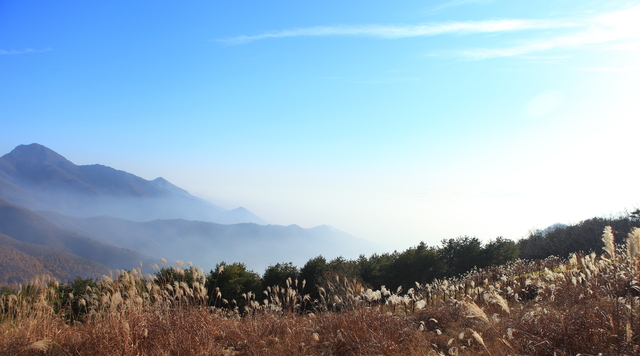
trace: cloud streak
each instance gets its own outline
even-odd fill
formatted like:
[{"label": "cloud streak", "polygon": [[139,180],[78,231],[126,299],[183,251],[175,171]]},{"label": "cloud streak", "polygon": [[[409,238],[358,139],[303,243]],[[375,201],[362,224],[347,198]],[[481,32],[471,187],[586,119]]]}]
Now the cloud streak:
[{"label": "cloud streak", "polygon": [[391,39],[452,34],[466,34],[489,33],[538,29],[551,29],[578,26],[574,23],[563,21],[529,20],[523,19],[515,19],[511,20],[496,20],[434,23],[415,25],[364,25],[342,26],[330,26],[303,28],[271,32],[250,36],[240,36],[219,40],[224,43],[234,44],[241,44],[269,38],[299,37],[306,36],[364,36]]},{"label": "cloud streak", "polygon": [[[571,34],[532,39],[514,46],[499,48],[478,48],[460,51],[457,53],[466,59],[477,60],[505,57],[520,56],[557,49],[578,48],[583,48],[595,45],[608,44],[614,42],[622,42],[605,47],[601,49],[615,48],[626,49],[633,47],[637,48],[637,40],[640,40],[640,26],[637,21],[640,17],[640,6],[629,9],[613,12],[583,21],[579,31]],[[633,41],[630,43],[625,41]]]},{"label": "cloud streak", "polygon": [[[221,42],[234,45],[268,39],[294,37],[325,36],[355,36],[388,39],[396,39],[448,35],[461,35],[509,33],[526,31],[561,30],[562,33],[550,35],[544,34],[537,37],[524,40],[515,40],[511,45],[499,47],[494,46],[464,49],[452,52],[455,56],[468,60],[480,60],[504,57],[524,56],[556,49],[580,48],[595,47],[602,50],[611,47],[622,49],[637,49],[640,38],[640,5],[622,10],[607,13],[589,18],[545,20],[539,19],[511,19],[472,21],[456,21],[420,24],[416,25],[346,25],[300,28],[262,33],[263,34],[238,36],[219,40]],[[447,3],[452,6],[470,2],[470,0],[458,0]]]},{"label": "cloud streak", "polygon": [[37,50],[29,48],[21,50],[0,50],[0,55],[15,55],[32,53],[36,53],[49,51],[52,49],[48,48],[47,48],[43,50]]}]

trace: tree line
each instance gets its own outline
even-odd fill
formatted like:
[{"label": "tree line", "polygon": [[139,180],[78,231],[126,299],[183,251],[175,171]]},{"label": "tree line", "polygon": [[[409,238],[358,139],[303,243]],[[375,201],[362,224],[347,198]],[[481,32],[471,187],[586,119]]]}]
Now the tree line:
[{"label": "tree line", "polygon": [[[424,284],[437,279],[454,277],[470,271],[475,268],[480,269],[496,265],[502,265],[519,258],[535,260],[555,256],[566,258],[571,253],[581,251],[588,253],[593,251],[600,252],[603,245],[601,238],[604,226],[611,226],[617,243],[621,243],[632,227],[640,227],[640,210],[606,218],[599,217],[588,219],[572,225],[556,225],[543,230],[534,230],[526,237],[517,242],[500,237],[484,243],[476,237],[464,236],[442,240],[440,246],[427,246],[424,242],[400,252],[364,255],[352,260],[339,257],[329,260],[322,256],[311,258],[301,268],[288,261],[269,266],[262,275],[248,269],[244,263],[238,262],[231,263],[221,262],[207,274],[204,285],[207,290],[210,305],[242,309],[248,300],[247,295],[254,295],[259,301],[265,290],[276,288],[294,288],[300,295],[309,295],[311,301],[320,299],[321,288],[341,279],[348,279],[361,288],[379,289],[383,286],[390,290],[402,290],[407,291],[417,283]],[[186,283],[190,286],[194,284],[195,267],[187,268],[163,267],[154,274],[154,283],[165,284]],[[65,305],[67,296],[82,293],[88,285],[97,286],[97,280],[78,278],[73,281],[60,285],[60,305]],[[0,293],[12,293],[11,289],[4,287]]]},{"label": "tree line", "polygon": [[[617,243],[621,243],[632,227],[640,227],[640,210],[609,217],[596,217],[570,225],[558,225],[542,230],[534,230],[526,237],[517,241],[498,237],[485,243],[476,237],[464,236],[442,240],[440,246],[427,246],[424,242],[400,252],[364,255],[352,260],[339,257],[329,260],[322,256],[311,258],[301,267],[285,262],[269,266],[262,275],[247,269],[243,263],[237,262],[230,264],[222,262],[209,272],[206,284],[212,303],[222,303],[214,296],[219,292],[227,302],[242,305],[247,291],[259,297],[265,289],[277,286],[284,288],[299,283],[294,287],[302,294],[307,294],[314,300],[320,297],[318,287],[325,286],[339,278],[347,278],[354,281],[363,288],[379,289],[383,286],[393,291],[401,288],[406,291],[417,283],[424,284],[437,279],[454,277],[476,269],[505,264],[518,258],[534,260],[555,256],[565,258],[575,252],[601,252],[603,245],[601,238],[605,226],[612,226]],[[166,275],[170,269],[158,271],[157,276]]]},{"label": "tree line", "polygon": [[572,253],[580,251],[587,253],[594,252],[601,253],[603,245],[602,238],[604,226],[612,226],[616,244],[621,244],[627,235],[633,227],[640,227],[640,208],[632,212],[624,212],[615,216],[605,217],[597,217],[581,221],[575,224],[567,225],[555,225],[543,230],[534,230],[530,232],[529,236],[518,241],[521,259],[543,259],[552,255],[566,258]]},{"label": "tree line", "polygon": [[[251,293],[259,298],[265,290],[273,288],[295,288],[300,294],[309,295],[311,300],[318,300],[320,296],[320,287],[341,278],[350,279],[362,288],[379,289],[383,286],[396,291],[399,287],[406,291],[417,283],[428,283],[436,279],[455,276],[468,271],[475,267],[480,268],[495,265],[500,265],[519,257],[518,245],[514,241],[500,237],[485,243],[475,237],[464,236],[443,240],[441,246],[433,247],[428,246],[423,242],[402,252],[375,254],[368,257],[361,255],[356,259],[351,260],[340,257],[329,260],[322,256],[311,258],[301,267],[285,262],[269,266],[262,275],[247,269],[246,264],[239,262],[229,264],[222,262],[207,274],[205,285],[209,295],[210,305],[221,306],[242,307],[246,302],[246,293]],[[186,269],[179,272],[174,268],[162,268],[156,274],[156,283],[193,282],[193,273]]]}]

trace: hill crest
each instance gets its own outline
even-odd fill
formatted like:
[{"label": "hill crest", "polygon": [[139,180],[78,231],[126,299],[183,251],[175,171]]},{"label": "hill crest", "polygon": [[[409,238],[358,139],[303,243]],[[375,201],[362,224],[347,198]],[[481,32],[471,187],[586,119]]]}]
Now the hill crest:
[{"label": "hill crest", "polygon": [[0,197],[33,210],[49,210],[72,216],[85,217],[107,215],[138,221],[178,218],[190,220],[198,220],[228,224],[247,222],[266,224],[264,220],[243,208],[228,210],[205,201],[192,195],[161,177],[149,181],[133,174],[100,164],[76,165],[58,153],[40,144],[35,143],[28,145],[20,145],[0,158]]}]

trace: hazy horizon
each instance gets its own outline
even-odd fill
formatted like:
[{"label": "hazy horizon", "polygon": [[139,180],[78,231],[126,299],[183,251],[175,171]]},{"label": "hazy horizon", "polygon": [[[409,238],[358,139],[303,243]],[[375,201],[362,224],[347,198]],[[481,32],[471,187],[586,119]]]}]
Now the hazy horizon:
[{"label": "hazy horizon", "polygon": [[640,1],[580,1],[520,3],[485,0],[419,2],[354,2],[168,3],[52,3],[40,1],[10,1],[0,4],[0,124],[0,156],[21,144],[40,143],[79,165],[100,163],[151,180],[161,177],[195,195],[229,210],[242,206],[271,224],[310,226],[327,225],[398,251],[423,241],[435,246],[443,239],[467,234],[486,240],[501,236],[517,240],[530,230],[615,213],[640,206],[639,189],[634,179],[640,111]]}]

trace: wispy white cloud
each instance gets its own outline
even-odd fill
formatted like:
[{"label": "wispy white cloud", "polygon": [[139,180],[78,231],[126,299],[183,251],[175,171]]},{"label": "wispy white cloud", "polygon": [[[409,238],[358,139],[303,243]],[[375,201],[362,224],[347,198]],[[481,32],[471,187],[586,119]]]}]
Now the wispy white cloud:
[{"label": "wispy white cloud", "polygon": [[[640,5],[591,17],[556,19],[552,20],[534,19],[498,19],[479,21],[456,21],[418,24],[419,25],[347,25],[300,28],[233,37],[218,41],[230,44],[239,44],[272,38],[315,36],[364,36],[389,39],[446,35],[467,35],[491,33],[505,33],[523,31],[557,30],[552,35],[546,34],[524,40],[514,40],[511,46],[470,48],[453,52],[456,56],[469,60],[479,60],[503,57],[524,56],[533,57],[533,54],[557,49],[580,48],[635,50],[640,47]],[[442,5],[453,6],[480,0],[455,0]]]},{"label": "wispy white cloud", "polygon": [[37,50],[29,48],[25,48],[27,49],[19,50],[0,50],[0,55],[16,55],[21,54],[36,53],[49,51],[52,49],[48,48],[41,50]]},{"label": "wispy white cloud", "polygon": [[637,48],[640,37],[640,5],[629,9],[612,12],[581,21],[578,30],[570,34],[551,36],[523,41],[514,46],[499,48],[478,48],[459,51],[458,54],[467,59],[476,60],[504,57],[521,56],[557,49],[564,49],[580,47],[585,48],[591,46],[598,45],[599,49],[623,49],[628,50]]},{"label": "wispy white cloud", "polygon": [[571,48],[589,44],[593,44],[605,42],[611,40],[609,36],[604,36],[588,33],[580,33],[575,35],[553,37],[542,39],[529,40],[523,44],[509,47],[499,48],[477,48],[459,51],[458,54],[465,58],[472,60],[478,60],[502,57],[507,57],[528,55],[534,53],[546,51],[558,48]]},{"label": "wispy white cloud", "polygon": [[219,40],[231,44],[240,44],[270,38],[296,37],[307,36],[366,36],[391,39],[424,36],[432,36],[448,34],[462,34],[485,33],[528,30],[533,29],[549,29],[578,26],[568,21],[531,20],[521,19],[507,19],[505,20],[497,20],[433,23],[414,25],[365,25],[343,26],[331,26],[302,28],[271,32],[249,36],[240,36]]},{"label": "wispy white cloud", "polygon": [[549,56],[539,55],[525,55],[520,57],[524,59],[541,60],[553,60],[568,59],[573,57],[569,55],[567,55]]}]

